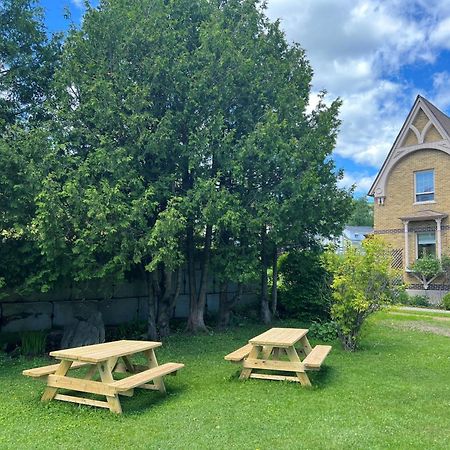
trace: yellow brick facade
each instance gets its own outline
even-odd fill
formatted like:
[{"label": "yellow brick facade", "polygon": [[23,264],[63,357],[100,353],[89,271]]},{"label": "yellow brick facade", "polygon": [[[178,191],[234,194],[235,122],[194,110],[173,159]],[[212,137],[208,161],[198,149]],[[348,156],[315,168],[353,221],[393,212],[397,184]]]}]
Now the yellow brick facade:
[{"label": "yellow brick facade", "polygon": [[[408,269],[418,257],[417,241],[419,233],[435,231],[436,256],[445,255],[450,256],[450,176],[450,118],[419,94],[405,122],[369,192],[374,198],[374,233],[383,237],[394,250],[394,262],[397,267],[403,264],[405,281],[409,284],[419,285],[418,281]],[[434,177],[434,197],[432,201],[416,202],[415,172],[433,169]],[[440,289],[449,289],[443,284],[448,282],[439,279],[432,282]],[[408,231],[405,235],[405,225]]]},{"label": "yellow brick facade", "polygon": [[[441,150],[419,150],[411,153],[400,159],[392,169],[387,180],[384,204],[374,204],[374,231],[384,237],[382,238],[395,249],[403,249],[403,257],[405,257],[405,245],[404,226],[400,218],[410,216],[420,211],[429,210],[450,214],[450,156]],[[433,202],[419,203],[415,202],[414,172],[429,169],[433,169],[435,178],[435,197]],[[433,220],[421,222],[410,222],[408,236],[409,258],[408,265],[412,264],[417,257],[416,248],[417,231],[423,231],[428,228],[435,230],[437,223]],[[442,254],[450,255],[450,231],[445,229],[449,224],[449,219],[445,218],[442,222],[443,229],[441,234]],[[413,277],[407,276],[406,281],[412,283],[418,283]]]}]

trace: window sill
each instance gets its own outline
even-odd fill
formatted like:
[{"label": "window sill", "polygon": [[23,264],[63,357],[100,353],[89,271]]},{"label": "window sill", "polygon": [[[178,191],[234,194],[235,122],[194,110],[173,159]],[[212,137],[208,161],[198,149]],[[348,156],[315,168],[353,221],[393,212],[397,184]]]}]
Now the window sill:
[{"label": "window sill", "polygon": [[413,204],[414,206],[417,205],[431,204],[435,204],[437,202],[434,200],[430,200],[432,201],[415,202]]}]

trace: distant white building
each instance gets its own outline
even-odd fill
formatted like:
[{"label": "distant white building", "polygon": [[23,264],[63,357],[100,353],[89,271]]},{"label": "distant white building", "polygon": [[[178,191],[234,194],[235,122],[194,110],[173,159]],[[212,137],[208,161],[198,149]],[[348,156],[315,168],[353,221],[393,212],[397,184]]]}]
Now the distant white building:
[{"label": "distant white building", "polygon": [[344,253],[345,249],[349,244],[355,247],[361,247],[362,242],[366,236],[373,234],[373,228],[365,226],[345,226],[345,227],[341,235],[336,239],[337,245],[337,253]]}]

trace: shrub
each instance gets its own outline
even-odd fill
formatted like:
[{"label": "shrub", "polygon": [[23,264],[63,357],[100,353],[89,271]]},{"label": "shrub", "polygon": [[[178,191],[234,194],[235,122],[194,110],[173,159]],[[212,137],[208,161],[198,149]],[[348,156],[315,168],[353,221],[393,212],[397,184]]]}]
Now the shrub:
[{"label": "shrub", "polygon": [[337,324],[341,341],[345,350],[352,351],[356,349],[361,328],[366,318],[385,304],[393,302],[394,282],[397,278],[397,272],[391,268],[391,251],[380,238],[372,237],[363,241],[362,250],[349,246],[343,254],[339,255],[330,249],[324,255],[324,264],[333,275],[331,317]]},{"label": "shrub", "polygon": [[445,294],[442,299],[442,304],[445,310],[450,310],[450,292],[446,294]]},{"label": "shrub", "polygon": [[410,297],[406,291],[404,286],[403,286],[393,289],[393,303],[398,304],[404,305],[408,305],[410,300]]},{"label": "shrub", "polygon": [[412,264],[411,269],[413,273],[421,282],[425,289],[427,289],[428,285],[435,279],[439,276],[445,273],[444,269],[440,261],[431,255],[427,255],[418,259]]},{"label": "shrub", "polygon": [[338,327],[336,323],[332,321],[322,322],[312,322],[309,328],[308,335],[310,337],[322,341],[329,342],[335,340],[338,336]]},{"label": "shrub", "polygon": [[45,353],[46,345],[46,341],[47,333],[42,331],[29,331],[31,332],[26,332],[21,335],[21,353],[26,356],[34,356],[41,355]]},{"label": "shrub", "polygon": [[407,305],[421,307],[426,307],[430,306],[429,300],[427,296],[423,295],[412,295],[414,296],[409,296],[408,301],[406,304]]},{"label": "shrub", "polygon": [[280,277],[279,298],[279,309],[282,316],[298,318],[302,320],[329,319],[329,309],[331,297],[331,292],[330,283],[331,279],[330,275],[321,262],[321,252],[309,250],[293,250],[279,257],[278,269]]}]

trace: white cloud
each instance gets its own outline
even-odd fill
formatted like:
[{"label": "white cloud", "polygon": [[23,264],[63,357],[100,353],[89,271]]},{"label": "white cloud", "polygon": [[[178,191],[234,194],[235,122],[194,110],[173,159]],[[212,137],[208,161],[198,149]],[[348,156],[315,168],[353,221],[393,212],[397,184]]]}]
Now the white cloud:
[{"label": "white cloud", "polygon": [[83,0],[71,0],[72,3],[77,7],[81,9],[85,8],[84,7],[84,5],[85,1]]},{"label": "white cloud", "polygon": [[[446,0],[338,0],[269,0],[267,13],[272,19],[279,18],[288,40],[298,42],[306,51],[314,71],[312,103],[318,91],[326,88],[331,98],[340,97],[343,101],[341,113],[342,125],[336,150],[337,154],[366,167],[372,172],[379,168],[392,145],[418,92],[413,80],[402,80],[401,69],[408,65],[433,63],[442,49],[450,47],[450,2]],[[440,107],[450,106],[450,72],[440,72],[429,80],[430,85],[424,95]],[[352,175],[359,187],[368,185],[367,176]],[[347,181],[352,177],[348,174]]]},{"label": "white cloud", "polygon": [[357,186],[355,192],[358,196],[367,194],[375,178],[376,174],[372,175],[373,176],[367,175],[361,175],[360,173],[346,172],[344,175],[343,179],[339,181],[339,187],[349,188],[353,186]]}]

